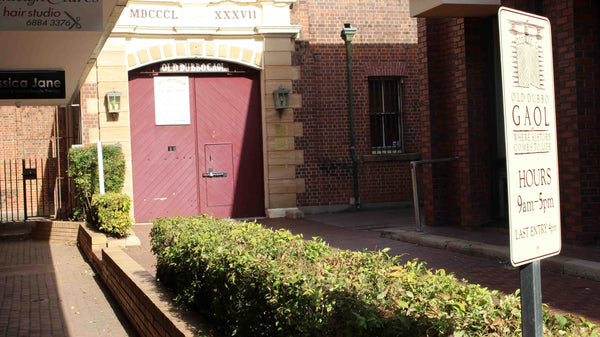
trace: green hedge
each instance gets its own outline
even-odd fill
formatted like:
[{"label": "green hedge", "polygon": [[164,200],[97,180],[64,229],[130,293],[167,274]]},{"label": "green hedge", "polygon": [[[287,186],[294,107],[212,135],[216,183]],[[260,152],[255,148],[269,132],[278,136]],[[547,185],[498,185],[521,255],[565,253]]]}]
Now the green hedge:
[{"label": "green hedge", "polygon": [[130,216],[131,200],[126,194],[114,193],[107,193],[103,195],[99,194],[95,194],[92,199],[91,210],[94,221],[90,223],[92,226],[101,231],[117,237],[123,237],[131,228],[133,221]]},{"label": "green hedge", "polygon": [[[96,221],[90,217],[92,197],[99,192],[98,163],[98,154],[96,145],[87,145],[89,146],[72,148],[69,151],[69,176],[72,180],[75,186],[75,196],[79,203],[74,208],[72,218],[75,220],[83,220],[91,222]],[[119,193],[123,186],[125,174],[125,159],[121,148],[116,146],[111,146],[103,145],[102,149],[104,168],[104,173],[105,191],[108,193],[112,192]]]},{"label": "green hedge", "polygon": [[[156,219],[151,234],[152,251],[157,255],[157,279],[176,291],[176,300],[201,312],[223,335],[240,336],[447,336],[520,336],[520,302],[516,295],[504,296],[498,292],[460,282],[442,270],[434,271],[427,269],[423,262],[413,261],[400,265],[384,251],[374,252],[355,252],[332,249],[320,239],[305,240],[286,231],[273,231],[262,227],[256,223],[237,223],[201,216],[186,218]],[[582,336],[600,336],[598,327],[582,319],[575,319],[571,316],[551,315],[546,309],[544,313],[546,333],[551,335]]]}]

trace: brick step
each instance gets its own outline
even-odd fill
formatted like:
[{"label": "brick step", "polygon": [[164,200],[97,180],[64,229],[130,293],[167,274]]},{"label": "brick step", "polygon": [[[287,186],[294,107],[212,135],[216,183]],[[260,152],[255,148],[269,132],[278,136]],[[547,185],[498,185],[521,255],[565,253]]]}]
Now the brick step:
[{"label": "brick step", "polygon": [[56,221],[38,221],[32,229],[31,234],[31,238],[37,240],[64,241],[76,241],[80,222]]},{"label": "brick step", "polygon": [[26,240],[30,238],[30,233],[11,233],[3,234],[5,233],[1,234],[0,235],[0,241],[17,241]]}]

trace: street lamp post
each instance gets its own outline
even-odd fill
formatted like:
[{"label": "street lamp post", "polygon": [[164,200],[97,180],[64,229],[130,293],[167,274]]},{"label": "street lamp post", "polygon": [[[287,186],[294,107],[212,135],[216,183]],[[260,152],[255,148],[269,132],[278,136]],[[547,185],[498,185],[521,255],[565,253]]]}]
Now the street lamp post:
[{"label": "street lamp post", "polygon": [[345,23],[341,32],[341,36],[345,43],[346,48],[347,60],[348,93],[349,121],[350,119],[350,148],[352,164],[353,174],[354,200],[354,207],[358,209],[360,206],[360,202],[358,182],[358,166],[356,153],[353,106],[353,93],[352,86],[353,88],[352,73],[352,66],[351,43],[356,32],[356,28],[352,28],[349,23]]}]

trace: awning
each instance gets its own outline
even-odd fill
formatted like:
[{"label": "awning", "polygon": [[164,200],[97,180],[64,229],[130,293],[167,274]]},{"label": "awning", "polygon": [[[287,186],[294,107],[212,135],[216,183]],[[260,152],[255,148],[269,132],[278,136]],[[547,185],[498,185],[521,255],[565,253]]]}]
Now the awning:
[{"label": "awning", "polygon": [[106,0],[71,2],[58,2],[31,0],[12,0],[0,2],[0,78],[0,105],[62,105],[71,103],[73,98],[77,97],[78,92],[128,0]]},{"label": "awning", "polygon": [[496,13],[501,4],[501,0],[410,0],[410,15],[414,17],[486,17]]}]

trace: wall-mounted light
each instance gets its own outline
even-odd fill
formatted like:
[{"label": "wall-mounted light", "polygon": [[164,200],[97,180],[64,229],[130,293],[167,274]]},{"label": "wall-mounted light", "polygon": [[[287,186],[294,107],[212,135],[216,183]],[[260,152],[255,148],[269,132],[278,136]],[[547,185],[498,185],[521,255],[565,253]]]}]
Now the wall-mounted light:
[{"label": "wall-mounted light", "polygon": [[113,90],[110,91],[106,93],[106,95],[108,106],[108,112],[111,113],[120,113],[121,93],[113,89]]},{"label": "wall-mounted light", "polygon": [[341,36],[343,40],[347,43],[351,43],[355,34],[356,34],[356,28],[351,27],[351,24],[347,23],[345,23],[343,28],[341,32]]},{"label": "wall-mounted light", "polygon": [[275,108],[281,112],[281,110],[289,108],[290,90],[284,88],[280,85],[273,93],[274,96]]}]

